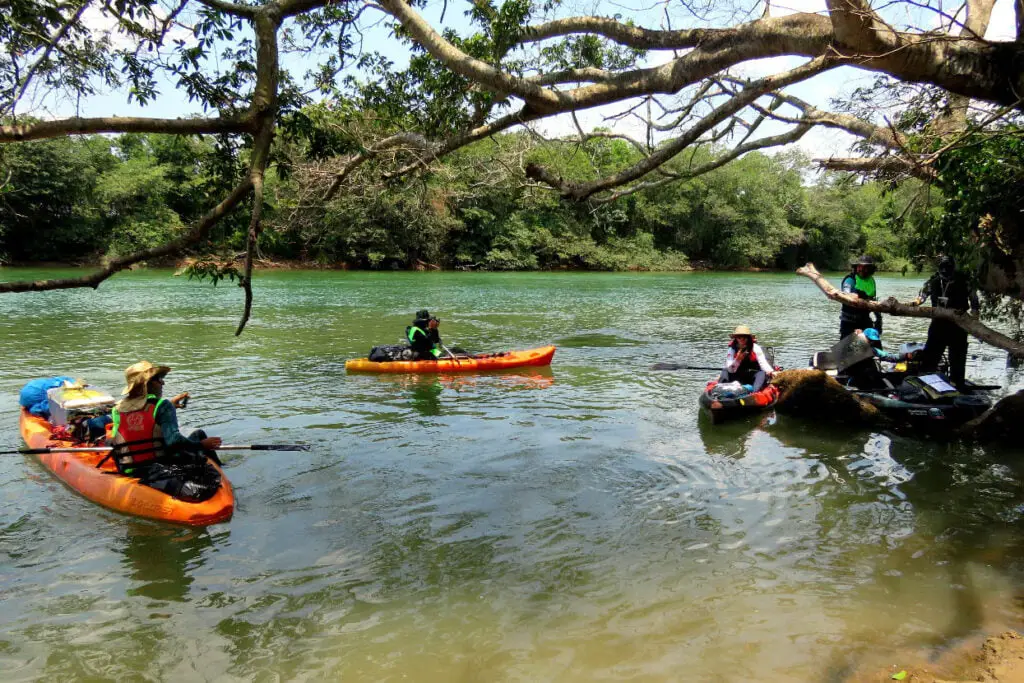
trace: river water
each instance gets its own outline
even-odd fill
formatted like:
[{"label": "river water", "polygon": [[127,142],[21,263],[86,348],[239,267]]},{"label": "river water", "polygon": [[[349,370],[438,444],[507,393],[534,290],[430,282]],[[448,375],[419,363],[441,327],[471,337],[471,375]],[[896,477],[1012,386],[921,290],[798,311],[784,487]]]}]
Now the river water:
[{"label": "river water", "polygon": [[[0,458],[0,668],[2,680],[689,681],[840,681],[855,668],[911,651],[931,655],[978,631],[1019,623],[1015,591],[1024,570],[1024,465],[1016,452],[819,425],[780,415],[713,427],[697,413],[697,397],[710,372],[649,370],[658,360],[720,365],[731,328],[748,323],[784,367],[798,367],[837,339],[838,311],[808,280],[787,274],[509,274],[286,272],[258,275],[254,317],[240,339],[232,335],[242,305],[238,287],[188,282],[164,270],[121,274],[98,289],[3,296],[0,303],[0,446],[18,448],[17,393],[28,378],[73,374],[116,393],[125,367],[142,358],[172,366],[167,394],[188,390],[194,399],[179,415],[183,428],[202,427],[230,442],[309,442],[309,453],[226,453],[226,469],[239,501],[233,521],[201,531],[121,517],[75,495],[28,455]],[[475,351],[558,345],[551,370],[470,376],[346,376],[343,360],[364,355],[376,343],[396,343],[416,310],[426,307],[441,318],[444,340]],[[1004,354],[972,341],[968,376],[1018,389],[1024,379],[1004,369]],[[887,319],[886,346],[925,338],[925,320]],[[879,277],[880,294],[911,298],[924,278]],[[5,270],[2,279],[53,276],[57,271]]]}]

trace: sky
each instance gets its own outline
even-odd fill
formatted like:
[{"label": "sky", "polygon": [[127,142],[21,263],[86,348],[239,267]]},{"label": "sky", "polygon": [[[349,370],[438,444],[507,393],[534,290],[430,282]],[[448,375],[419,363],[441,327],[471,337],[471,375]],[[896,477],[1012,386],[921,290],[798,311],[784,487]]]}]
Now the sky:
[{"label": "sky", "polygon": [[[47,117],[80,116],[141,116],[182,117],[202,112],[178,91],[173,83],[162,83],[162,94],[154,104],[147,107],[127,103],[124,92],[110,92],[74,101],[64,100],[33,103],[33,113]],[[791,87],[787,91],[823,109],[829,109],[831,100],[844,98],[856,87],[866,85],[874,80],[875,74],[850,67],[841,67]],[[651,0],[621,0],[598,2],[594,0],[567,0],[562,15],[615,13],[640,25],[661,29],[666,24],[664,6]],[[836,130],[813,129],[796,145],[810,157],[847,156],[854,137]],[[610,121],[605,118],[622,110],[623,104],[596,108],[579,113],[578,117],[585,130],[598,126],[610,127],[615,131],[644,138],[644,126],[638,120]],[[408,61],[408,49],[396,41],[379,22],[366,32],[366,45],[384,53],[399,66]],[[1012,0],[998,0],[986,38],[993,40],[1012,40],[1015,23]],[[739,75],[754,78],[791,68],[803,61],[797,58],[781,57],[747,62],[734,71]],[[782,0],[771,5],[772,17],[798,12],[825,12],[824,0]],[[538,131],[549,136],[570,135],[576,131],[570,116],[564,115],[537,123]],[[936,23],[936,15],[923,16],[908,5],[896,5],[902,12],[885,15],[888,20],[919,26]],[[445,13],[445,25],[465,33],[469,28],[463,13],[464,4],[450,0]],[[96,10],[91,10],[86,19],[96,30],[109,30],[115,22]],[[282,55],[282,65],[297,76],[310,67],[295,55]],[[439,26],[444,0],[431,0],[424,14],[435,28]],[[680,10],[670,15],[673,28],[681,28],[694,20]],[[781,124],[766,124],[761,135],[775,135],[787,129]],[[672,57],[671,53],[651,53],[647,64],[661,63]],[[176,28],[172,37],[190,38],[186,29]],[[736,19],[729,21],[723,17],[715,26],[735,25]]]}]

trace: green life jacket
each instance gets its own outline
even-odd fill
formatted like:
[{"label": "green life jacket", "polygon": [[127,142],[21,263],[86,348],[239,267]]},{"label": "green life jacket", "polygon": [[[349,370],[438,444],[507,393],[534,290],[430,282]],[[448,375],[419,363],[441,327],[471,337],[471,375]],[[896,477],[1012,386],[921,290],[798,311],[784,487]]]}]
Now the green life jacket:
[{"label": "green life jacket", "polygon": [[863,298],[874,299],[876,298],[876,284],[873,275],[863,280],[859,275],[855,274],[854,290]]},{"label": "green life jacket", "polygon": [[[426,332],[416,325],[412,325],[407,328],[407,336],[410,343],[414,345],[417,332],[426,337]],[[436,358],[439,358],[441,354],[441,350],[439,349],[437,344],[433,344],[429,352]]]}]

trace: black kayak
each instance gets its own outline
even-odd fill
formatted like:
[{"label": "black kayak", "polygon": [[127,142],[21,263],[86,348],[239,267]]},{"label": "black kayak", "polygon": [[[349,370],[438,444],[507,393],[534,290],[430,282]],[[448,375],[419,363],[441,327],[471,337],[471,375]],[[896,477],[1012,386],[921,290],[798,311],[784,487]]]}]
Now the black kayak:
[{"label": "black kayak", "polygon": [[772,408],[778,400],[779,393],[777,388],[770,384],[755,392],[747,393],[741,396],[729,397],[716,395],[717,379],[708,382],[698,401],[701,408],[710,415],[712,424],[717,424],[729,419],[740,418]]},{"label": "black kayak", "polygon": [[877,393],[861,393],[860,397],[878,408],[883,414],[897,422],[912,428],[933,431],[944,431],[954,429],[979,416],[991,407],[991,401],[986,397],[975,395],[962,395],[942,403],[930,402],[915,402],[903,401],[898,398]]},{"label": "black kayak", "polygon": [[[982,387],[968,381],[958,388],[953,386],[946,376],[940,372],[924,373],[917,362],[908,362],[879,364],[877,377],[882,386],[872,386],[869,390],[852,385],[852,378],[837,369],[835,352],[816,352],[811,360],[810,366],[828,373],[861,399],[873,405],[896,425],[926,434],[939,434],[950,431],[979,416],[991,407],[992,403],[986,392],[997,387]],[[920,349],[924,344],[905,344],[900,347],[900,355]]]}]

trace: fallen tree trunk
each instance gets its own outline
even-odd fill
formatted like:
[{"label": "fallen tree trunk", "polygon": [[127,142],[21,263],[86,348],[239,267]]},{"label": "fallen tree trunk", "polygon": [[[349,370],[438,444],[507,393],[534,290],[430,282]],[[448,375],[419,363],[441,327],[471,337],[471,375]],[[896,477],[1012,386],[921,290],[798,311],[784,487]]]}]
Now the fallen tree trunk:
[{"label": "fallen tree trunk", "polygon": [[773,376],[772,383],[780,389],[780,395],[776,405],[779,412],[814,420],[815,422],[848,425],[874,425],[884,422],[885,418],[876,407],[860,399],[823,371],[807,368],[780,371]]},{"label": "fallen tree trunk", "polygon": [[1008,351],[1013,357],[1024,358],[1024,345],[1001,333],[985,325],[978,319],[968,315],[958,313],[950,309],[925,306],[915,306],[901,303],[892,296],[882,301],[870,301],[839,291],[819,273],[811,262],[797,269],[796,273],[809,278],[819,287],[828,298],[852,307],[873,312],[879,312],[901,317],[913,317],[948,320],[952,321],[978,340]]}]

